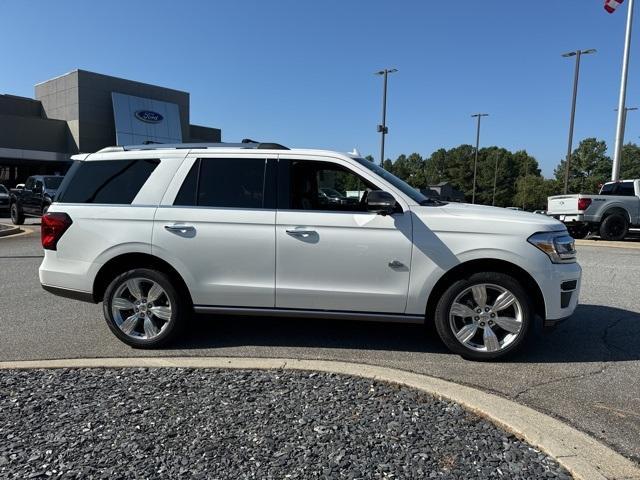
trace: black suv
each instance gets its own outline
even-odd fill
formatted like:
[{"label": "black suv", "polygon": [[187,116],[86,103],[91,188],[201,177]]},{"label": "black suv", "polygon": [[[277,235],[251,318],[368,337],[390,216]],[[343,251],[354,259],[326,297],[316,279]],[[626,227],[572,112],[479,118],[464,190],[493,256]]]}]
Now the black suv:
[{"label": "black suv", "polygon": [[24,189],[12,192],[10,198],[10,213],[12,222],[17,225],[23,224],[26,216],[39,217],[47,211],[52,202],[56,192],[60,185],[64,177],[57,175],[53,176],[41,175],[37,175],[28,177]]}]

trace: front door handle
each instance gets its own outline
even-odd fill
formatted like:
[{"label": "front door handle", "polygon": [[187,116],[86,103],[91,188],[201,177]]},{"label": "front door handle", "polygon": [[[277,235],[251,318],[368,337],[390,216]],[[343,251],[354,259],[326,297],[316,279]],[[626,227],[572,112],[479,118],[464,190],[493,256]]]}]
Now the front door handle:
[{"label": "front door handle", "polygon": [[286,230],[286,233],[291,236],[297,237],[301,237],[306,238],[312,235],[318,234],[317,233],[317,232],[313,230],[301,229],[294,229],[292,230]]},{"label": "front door handle", "polygon": [[195,231],[195,227],[191,226],[192,225],[180,224],[173,224],[171,225],[166,225],[164,226],[165,230],[175,233],[186,234]]}]

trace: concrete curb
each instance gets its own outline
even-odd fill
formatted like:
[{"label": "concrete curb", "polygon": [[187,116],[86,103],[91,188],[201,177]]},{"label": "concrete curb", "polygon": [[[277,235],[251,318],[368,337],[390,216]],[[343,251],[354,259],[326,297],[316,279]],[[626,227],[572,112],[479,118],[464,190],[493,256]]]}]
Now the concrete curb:
[{"label": "concrete curb", "polygon": [[574,241],[577,246],[602,247],[616,248],[629,249],[640,249],[640,242],[635,243],[631,242],[619,241],[593,240],[578,239]]},{"label": "concrete curb", "polygon": [[200,368],[271,369],[318,371],[357,376],[403,385],[420,390],[435,396],[455,402],[474,412],[487,418],[553,457],[578,480],[626,479],[640,479],[640,467],[591,437],[549,416],[501,397],[440,379],[396,369],[337,361],[303,360],[280,358],[181,357],[165,358],[136,358],[92,358],[34,361],[16,361],[0,362],[0,369],[67,368],[109,368],[138,367],[166,368],[171,367]]},{"label": "concrete curb", "polygon": [[8,227],[6,228],[0,228],[0,238],[7,237],[5,236],[10,236],[21,233],[22,230],[18,227],[13,225],[5,224],[0,223],[0,227]]},{"label": "concrete curb", "polygon": [[[4,238],[11,238],[20,237],[24,235],[29,235],[36,231],[36,228],[25,227],[24,225],[21,227],[15,227],[12,225],[7,225],[12,227],[12,233],[2,233],[7,231],[5,230],[0,230],[0,241]],[[1,225],[5,225],[4,223]]]}]

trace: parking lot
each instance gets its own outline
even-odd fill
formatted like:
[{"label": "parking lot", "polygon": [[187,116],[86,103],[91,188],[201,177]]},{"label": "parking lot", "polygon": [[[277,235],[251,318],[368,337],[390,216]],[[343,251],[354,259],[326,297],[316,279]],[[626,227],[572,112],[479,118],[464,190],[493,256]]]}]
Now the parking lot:
[{"label": "parking lot", "polygon": [[573,317],[550,333],[539,333],[524,351],[507,363],[472,363],[448,352],[436,338],[427,336],[419,326],[283,319],[204,317],[196,319],[180,344],[169,350],[148,352],[130,349],[112,336],[102,318],[101,306],[75,302],[50,295],[40,288],[36,272],[42,255],[36,221],[29,220],[33,233],[0,239],[0,360],[13,360],[150,355],[198,355],[284,357],[349,360],[404,369],[443,378],[499,394],[560,418],[602,440],[630,458],[640,461],[640,325],[640,250],[636,241],[615,249],[598,243],[579,246],[579,260],[584,269],[581,304]]}]

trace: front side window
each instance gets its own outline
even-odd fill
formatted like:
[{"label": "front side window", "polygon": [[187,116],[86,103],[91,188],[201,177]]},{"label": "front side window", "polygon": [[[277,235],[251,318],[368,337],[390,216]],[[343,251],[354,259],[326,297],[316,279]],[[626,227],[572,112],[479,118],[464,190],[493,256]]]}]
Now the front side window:
[{"label": "front side window", "polygon": [[279,208],[286,209],[303,210],[338,211],[366,211],[365,201],[367,193],[372,190],[379,190],[377,187],[350,170],[340,165],[328,162],[321,162],[301,160],[281,160],[278,167],[280,188],[279,195]]},{"label": "front side window", "polygon": [[633,182],[622,182],[619,186],[619,195],[628,196],[635,196],[634,186]]},{"label": "front side window", "polygon": [[4,185],[0,184],[0,193],[6,194],[10,193],[8,191]]},{"label": "front side window", "polygon": [[196,160],[184,181],[173,204],[179,206],[196,206],[226,208],[241,208],[252,209],[271,208],[270,201],[265,192],[266,180],[269,176],[268,161],[260,158],[205,158]]},{"label": "front side window", "polygon": [[157,159],[136,159],[134,160],[80,161],[76,161],[67,174],[60,188],[55,201],[65,203],[129,204],[132,202],[159,162]]}]

